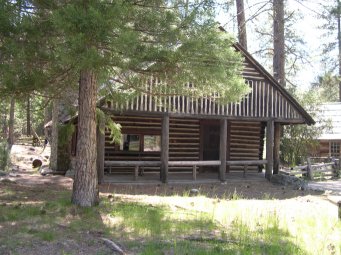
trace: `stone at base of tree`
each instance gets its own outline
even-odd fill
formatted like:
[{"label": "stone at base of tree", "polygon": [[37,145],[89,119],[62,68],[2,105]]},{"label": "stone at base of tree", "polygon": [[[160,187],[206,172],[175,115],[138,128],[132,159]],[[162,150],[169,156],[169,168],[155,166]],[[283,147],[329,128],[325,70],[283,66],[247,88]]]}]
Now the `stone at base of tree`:
[{"label": "stone at base of tree", "polygon": [[32,162],[32,167],[35,168],[43,166],[42,165],[42,160],[36,158],[36,160],[35,158]]},{"label": "stone at base of tree", "polygon": [[72,169],[68,170],[65,174],[65,177],[68,177],[74,179],[75,173],[76,172]]},{"label": "stone at base of tree", "polygon": [[52,174],[54,172],[46,166],[44,166],[40,169],[39,173],[40,171],[40,174],[44,176],[48,174]]},{"label": "stone at base of tree", "polygon": [[7,174],[7,172],[5,171],[0,170],[0,176],[6,176]]},{"label": "stone at base of tree", "polygon": [[305,190],[307,189],[307,185],[306,181],[297,177],[293,176],[286,175],[280,174],[276,174],[271,176],[270,182],[277,184],[288,186],[293,186],[293,189],[300,190]]},{"label": "stone at base of tree", "polygon": [[191,189],[189,193],[190,196],[195,196],[199,195],[199,190],[197,189]]}]

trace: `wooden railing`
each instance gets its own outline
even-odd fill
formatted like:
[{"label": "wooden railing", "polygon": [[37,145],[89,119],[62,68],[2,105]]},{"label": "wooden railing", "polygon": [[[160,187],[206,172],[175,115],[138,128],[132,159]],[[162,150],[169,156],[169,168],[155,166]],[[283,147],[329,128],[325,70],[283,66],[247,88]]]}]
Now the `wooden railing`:
[{"label": "wooden railing", "polygon": [[[134,167],[134,179],[137,180],[139,172],[139,167],[146,167],[150,166],[155,167],[161,167],[161,161],[105,161],[104,163],[105,167]],[[199,166],[221,166],[221,160],[207,160],[205,161],[169,161],[167,165],[172,167],[177,166],[192,166],[192,172],[193,180],[197,180],[197,171]],[[248,166],[253,165],[262,165],[267,164],[267,160],[241,160],[239,161],[226,161],[227,166],[239,165],[244,166],[243,175],[245,178],[247,172]]]},{"label": "wooden railing", "polygon": [[311,164],[311,160],[309,157],[306,165],[298,166],[291,168],[282,167],[280,170],[280,173],[295,176],[299,175],[300,176],[306,176],[308,180],[323,179],[327,177],[335,177],[339,176],[340,172],[340,167],[339,160],[333,160],[332,162],[324,163],[319,163]]}]

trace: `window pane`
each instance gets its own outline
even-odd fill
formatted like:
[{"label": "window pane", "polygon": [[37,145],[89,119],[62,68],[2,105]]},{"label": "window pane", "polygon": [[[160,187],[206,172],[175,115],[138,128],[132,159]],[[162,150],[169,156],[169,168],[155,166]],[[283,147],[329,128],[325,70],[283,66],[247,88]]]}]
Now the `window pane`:
[{"label": "window pane", "polygon": [[139,151],[140,149],[140,136],[138,135],[122,134],[122,141],[120,145],[120,150],[127,151]]},{"label": "window pane", "polygon": [[162,149],[160,148],[161,142],[161,136],[153,135],[145,135],[144,138],[144,151],[159,151]]},{"label": "window pane", "polygon": [[340,143],[338,142],[331,142],[331,156],[334,157],[339,157],[340,155]]}]

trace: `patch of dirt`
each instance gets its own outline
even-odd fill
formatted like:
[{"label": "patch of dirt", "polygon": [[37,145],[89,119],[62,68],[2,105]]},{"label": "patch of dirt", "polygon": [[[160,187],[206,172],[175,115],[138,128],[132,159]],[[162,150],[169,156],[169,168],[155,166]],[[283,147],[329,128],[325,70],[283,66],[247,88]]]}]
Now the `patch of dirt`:
[{"label": "patch of dirt", "polygon": [[170,196],[175,195],[188,196],[191,189],[198,189],[200,195],[212,198],[235,199],[259,199],[263,200],[276,199],[287,199],[310,195],[322,195],[323,191],[301,190],[294,190],[292,186],[284,186],[272,184],[266,180],[254,180],[250,181],[246,180],[228,182],[225,184],[175,184],[171,185],[159,184],[104,184],[100,185],[100,191],[105,194],[109,194],[111,193],[118,194],[141,195],[139,194],[149,195]]}]

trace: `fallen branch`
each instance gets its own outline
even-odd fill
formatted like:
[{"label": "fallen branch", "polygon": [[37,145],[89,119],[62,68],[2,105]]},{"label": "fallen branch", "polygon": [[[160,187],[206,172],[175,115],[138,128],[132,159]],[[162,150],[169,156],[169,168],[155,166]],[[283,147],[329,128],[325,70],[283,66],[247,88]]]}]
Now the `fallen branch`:
[{"label": "fallen branch", "polygon": [[109,248],[115,252],[117,252],[119,254],[124,255],[126,254],[117,244],[110,240],[105,238],[99,238],[104,241],[105,245],[109,247]]},{"label": "fallen branch", "polygon": [[191,236],[193,237],[185,237],[184,239],[189,241],[204,242],[208,242],[225,243],[239,243],[236,241],[232,240],[228,240],[219,238],[211,237],[195,237]]}]

